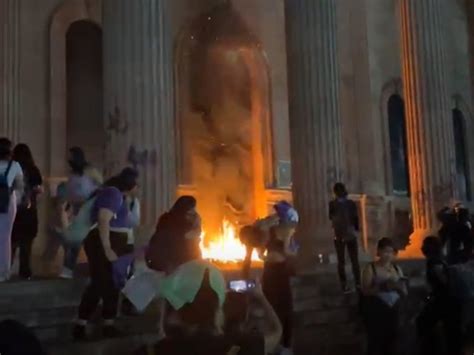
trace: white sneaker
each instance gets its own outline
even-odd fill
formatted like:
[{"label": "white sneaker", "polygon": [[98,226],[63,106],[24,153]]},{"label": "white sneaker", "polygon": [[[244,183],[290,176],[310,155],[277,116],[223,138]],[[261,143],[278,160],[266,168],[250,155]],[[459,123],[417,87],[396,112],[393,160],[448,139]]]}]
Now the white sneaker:
[{"label": "white sneaker", "polygon": [[63,279],[73,279],[73,271],[67,268],[63,268],[63,269],[59,277]]}]

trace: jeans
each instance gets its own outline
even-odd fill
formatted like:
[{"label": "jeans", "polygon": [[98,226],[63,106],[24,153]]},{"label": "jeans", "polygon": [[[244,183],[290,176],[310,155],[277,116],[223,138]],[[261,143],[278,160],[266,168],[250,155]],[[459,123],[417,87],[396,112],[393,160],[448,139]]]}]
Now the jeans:
[{"label": "jeans", "polygon": [[53,228],[49,228],[50,237],[48,241],[46,248],[44,257],[50,259],[55,258],[58,249],[61,245],[64,250],[64,257],[63,266],[69,270],[74,271],[80,251],[82,245],[73,246],[65,243],[64,239],[64,235]]},{"label": "jeans", "polygon": [[361,277],[360,273],[360,269],[358,255],[358,244],[356,239],[346,241],[339,239],[334,240],[337,255],[338,265],[338,270],[339,278],[341,282],[343,289],[347,284],[347,279],[345,269],[345,249],[347,249],[352,266],[352,270],[354,278],[355,284],[359,287]]},{"label": "jeans", "polygon": [[[101,300],[102,300],[102,315],[104,320],[112,320],[116,317],[119,297],[119,291],[116,287],[114,282],[112,270],[112,263],[107,259],[98,230],[94,229],[89,233],[84,242],[84,248],[88,259],[90,275],[91,280],[83,294],[79,308],[79,320],[89,320],[94,313]],[[119,257],[127,254],[127,241],[128,235],[125,233],[120,233],[110,232],[110,240],[112,249],[116,254]]]}]

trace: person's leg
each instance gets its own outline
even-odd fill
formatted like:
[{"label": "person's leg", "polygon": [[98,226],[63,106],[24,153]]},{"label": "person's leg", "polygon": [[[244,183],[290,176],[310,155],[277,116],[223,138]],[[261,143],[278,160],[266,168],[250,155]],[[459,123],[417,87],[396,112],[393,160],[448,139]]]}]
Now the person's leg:
[{"label": "person's leg", "polygon": [[80,246],[70,245],[65,245],[64,248],[64,262],[63,266],[69,270],[74,271],[76,266],[81,247]]},{"label": "person's leg", "polygon": [[84,242],[84,247],[89,263],[90,279],[90,283],[84,292],[81,299],[78,312],[78,319],[77,324],[74,330],[74,337],[78,340],[83,340],[85,337],[85,327],[96,310],[99,303],[102,297],[102,289],[104,280],[104,268],[108,265],[104,262],[105,254],[97,230],[90,233]]},{"label": "person's leg", "polygon": [[424,306],[422,310],[418,316],[416,320],[416,325],[418,341],[420,345],[420,355],[431,355],[436,354],[436,350],[439,344],[436,337],[436,326],[440,320],[440,312],[439,305],[434,299],[430,299]]},{"label": "person's leg", "polygon": [[361,283],[361,274],[359,261],[358,248],[358,243],[356,239],[353,240],[346,243],[347,245],[349,257],[350,257],[354,281],[356,287],[359,288]]},{"label": "person's leg", "polygon": [[463,332],[461,324],[461,318],[462,307],[458,304],[453,302],[446,306],[446,311],[444,316],[443,325],[445,330],[445,334],[448,351],[450,355],[462,355],[463,351]]},{"label": "person's leg", "polygon": [[[101,243],[100,246],[100,252],[103,263],[100,276],[101,280],[100,294],[103,301],[102,308],[102,314],[104,322],[104,335],[107,337],[114,337],[120,335],[118,331],[113,327],[116,316],[117,317],[119,297],[120,292],[116,287],[113,277],[112,265],[106,257]],[[110,239],[111,237],[111,246],[118,257],[128,254],[128,235],[125,233],[117,233],[111,232]]]},{"label": "person's leg", "polygon": [[31,251],[33,242],[33,238],[27,238],[26,240],[22,240],[20,243],[20,265],[19,274],[21,278],[27,279],[31,278],[32,274],[31,267]]},{"label": "person's leg", "polygon": [[338,273],[341,284],[342,289],[346,291],[347,285],[347,279],[345,269],[345,245],[344,241],[336,239],[334,240],[336,252],[338,265]]}]

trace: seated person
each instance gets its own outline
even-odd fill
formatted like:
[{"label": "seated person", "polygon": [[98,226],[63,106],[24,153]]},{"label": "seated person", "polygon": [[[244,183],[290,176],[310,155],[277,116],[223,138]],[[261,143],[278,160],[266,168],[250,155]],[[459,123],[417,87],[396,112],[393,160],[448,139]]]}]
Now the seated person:
[{"label": "seated person", "polygon": [[140,355],[150,354],[183,355],[228,355],[232,354],[237,355],[257,354],[262,355],[273,352],[278,344],[281,334],[281,327],[275,314],[261,292],[261,287],[257,286],[255,292],[255,299],[261,303],[269,320],[270,325],[268,331],[263,334],[242,332],[244,324],[235,324],[232,332],[225,332],[224,306],[226,295],[226,284],[221,272],[213,265],[204,261],[195,260],[185,264],[180,267],[162,283],[162,294],[169,304],[170,308],[165,326],[167,336],[149,349],[144,348],[135,354]]}]

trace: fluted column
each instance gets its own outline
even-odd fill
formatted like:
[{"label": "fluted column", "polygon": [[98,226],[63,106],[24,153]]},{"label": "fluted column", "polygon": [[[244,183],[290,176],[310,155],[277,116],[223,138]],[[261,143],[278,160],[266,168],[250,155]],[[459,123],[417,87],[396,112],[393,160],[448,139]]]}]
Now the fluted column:
[{"label": "fluted column", "polygon": [[141,177],[142,210],[145,224],[154,224],[158,215],[169,207],[176,194],[175,142],[173,108],[173,84],[172,41],[170,37],[169,13],[167,11],[169,0],[105,0],[103,12],[104,20],[104,101],[108,135],[107,160],[108,173],[115,173],[125,166],[135,165],[139,170]]},{"label": "fluted column", "polygon": [[0,0],[0,136],[5,136],[14,141],[18,141],[19,137],[21,97],[20,88],[20,21],[20,0]]},{"label": "fluted column", "polygon": [[339,80],[337,52],[336,0],[286,0],[286,7],[288,69],[291,145],[294,202],[301,215],[300,238],[302,242],[302,252],[312,254],[326,252],[331,241],[330,234],[330,224],[328,218],[328,203],[331,196],[331,186],[342,179],[343,165],[340,112],[339,107]]},{"label": "fluted column", "polygon": [[455,160],[453,127],[448,100],[446,64],[441,21],[443,0],[400,0],[402,44],[403,77],[406,107],[407,130],[412,210],[415,232],[411,240],[414,250],[418,247],[423,236],[437,228],[436,211],[447,204],[456,196],[455,179]]}]

